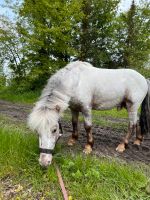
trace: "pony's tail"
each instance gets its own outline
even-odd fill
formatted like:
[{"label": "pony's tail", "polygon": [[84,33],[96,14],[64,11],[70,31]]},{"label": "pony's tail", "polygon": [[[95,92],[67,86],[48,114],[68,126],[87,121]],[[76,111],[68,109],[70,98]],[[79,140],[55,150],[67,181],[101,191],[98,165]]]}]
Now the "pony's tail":
[{"label": "pony's tail", "polygon": [[142,135],[146,135],[150,134],[150,80],[147,80],[148,87],[148,91],[147,94],[144,99],[141,106],[140,122],[141,131]]}]

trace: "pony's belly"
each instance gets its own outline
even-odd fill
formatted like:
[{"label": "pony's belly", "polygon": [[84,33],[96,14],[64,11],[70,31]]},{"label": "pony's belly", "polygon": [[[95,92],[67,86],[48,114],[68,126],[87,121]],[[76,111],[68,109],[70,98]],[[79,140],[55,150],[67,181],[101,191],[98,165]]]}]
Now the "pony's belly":
[{"label": "pony's belly", "polygon": [[80,112],[82,109],[82,104],[78,101],[73,99],[73,100],[69,102],[69,108]]},{"label": "pony's belly", "polygon": [[92,109],[97,110],[107,110],[111,109],[115,107],[118,107],[116,106],[120,103],[117,101],[110,101],[108,102],[94,103],[93,102]]}]

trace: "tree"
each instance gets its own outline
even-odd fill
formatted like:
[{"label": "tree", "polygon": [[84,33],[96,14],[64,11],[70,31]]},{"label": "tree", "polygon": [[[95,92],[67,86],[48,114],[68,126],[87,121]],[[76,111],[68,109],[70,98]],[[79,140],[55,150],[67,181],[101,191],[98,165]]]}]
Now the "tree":
[{"label": "tree", "polygon": [[113,47],[114,40],[115,34],[115,28],[114,21],[116,16],[116,12],[118,7],[119,0],[108,1],[102,0],[103,1],[95,0],[84,0],[82,8],[84,16],[83,16],[81,24],[81,30],[79,40],[79,49],[79,59],[91,62],[94,66],[101,67],[110,67],[108,68],[115,67],[110,65],[110,61],[112,61]]},{"label": "tree", "polygon": [[[20,33],[25,37],[29,44],[28,48],[30,49],[33,54],[32,55],[35,59],[34,52],[37,53],[38,61],[42,61],[40,62],[43,63],[43,55],[44,57],[44,62],[47,60],[60,60],[66,62],[70,61],[70,56],[75,53],[71,43],[72,43],[72,35],[74,31],[77,31],[78,27],[78,22],[80,19],[80,6],[77,0],[71,1],[53,1],[49,2],[48,0],[43,1],[39,1],[25,0],[22,5],[20,9],[21,23],[18,22]],[[23,25],[26,24],[26,26]],[[40,60],[39,58],[40,55]]]},{"label": "tree", "polygon": [[78,24],[82,16],[81,9],[80,11],[81,4],[77,0],[67,1],[50,1],[46,0],[42,1],[38,0],[37,1],[31,0],[24,0],[19,10],[19,17],[17,21],[17,29],[19,34],[26,44],[24,47],[25,56],[28,61],[29,71],[27,76],[33,84],[31,85],[43,85],[49,76],[53,73],[58,69],[63,66],[70,61],[71,57],[77,54],[77,52],[73,45],[75,34],[78,34],[79,28]]},{"label": "tree", "polygon": [[21,54],[22,46],[21,41],[16,29],[16,25],[13,23],[7,18],[3,16],[0,16],[1,18],[0,37],[0,61],[2,66],[7,65],[12,71],[12,75],[18,83],[22,80],[22,78],[26,76],[26,65],[23,64],[22,53]]},{"label": "tree", "polygon": [[60,68],[66,65],[69,61],[77,59],[90,62],[97,67],[114,68],[127,67],[139,69],[145,65],[149,58],[150,50],[150,40],[149,35],[150,23],[149,16],[150,14],[149,3],[142,2],[138,7],[133,0],[130,10],[125,13],[118,13],[117,11],[120,0],[100,0],[102,1],[96,0],[50,0],[23,0],[16,6],[8,5],[16,12],[18,17],[13,23],[4,17],[0,18],[3,25],[0,29],[0,61],[3,66],[6,65],[12,70],[13,78],[19,85],[23,84],[28,89],[36,89],[41,87],[52,74]]},{"label": "tree", "polygon": [[143,3],[142,2],[140,6],[135,5],[135,1],[132,1],[131,7],[127,13],[123,13],[117,18],[118,22],[118,27],[117,38],[118,42],[116,46],[119,50],[119,60],[120,66],[127,68],[132,68],[139,69],[144,66],[146,62],[148,62],[150,51],[150,40],[149,36],[150,28],[150,18],[149,20],[150,10],[149,8],[150,4],[148,3]]}]

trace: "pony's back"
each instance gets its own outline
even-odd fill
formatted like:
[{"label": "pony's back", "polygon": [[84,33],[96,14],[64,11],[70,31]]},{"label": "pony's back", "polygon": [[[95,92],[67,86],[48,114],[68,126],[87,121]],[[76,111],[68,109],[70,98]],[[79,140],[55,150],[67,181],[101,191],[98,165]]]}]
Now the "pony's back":
[{"label": "pony's back", "polygon": [[[81,70],[82,72],[83,62],[79,61],[74,62],[70,63],[63,68],[57,71],[54,75],[50,77],[46,86],[42,92],[41,98],[45,96],[46,96],[54,91],[54,90],[68,95],[70,92],[71,91],[75,88],[79,81],[80,74]],[[88,65],[90,66],[90,64],[87,63],[87,64],[83,64],[85,65],[89,64]]]}]

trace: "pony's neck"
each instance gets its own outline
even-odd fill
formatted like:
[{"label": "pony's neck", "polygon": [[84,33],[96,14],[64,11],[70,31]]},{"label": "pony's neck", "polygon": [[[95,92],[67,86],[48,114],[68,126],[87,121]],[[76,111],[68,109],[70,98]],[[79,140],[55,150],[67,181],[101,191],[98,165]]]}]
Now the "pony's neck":
[{"label": "pony's neck", "polygon": [[58,109],[60,113],[64,112],[68,107],[69,106],[68,102],[69,104],[70,97],[67,95],[60,93],[62,92],[56,91],[54,91],[48,94],[42,94],[40,98],[40,101],[39,102],[41,106],[52,110],[57,110],[58,112]]}]

